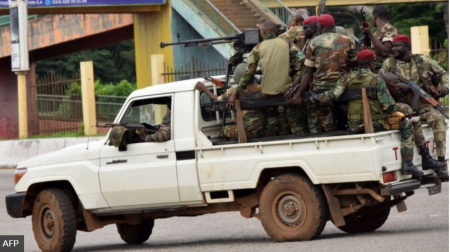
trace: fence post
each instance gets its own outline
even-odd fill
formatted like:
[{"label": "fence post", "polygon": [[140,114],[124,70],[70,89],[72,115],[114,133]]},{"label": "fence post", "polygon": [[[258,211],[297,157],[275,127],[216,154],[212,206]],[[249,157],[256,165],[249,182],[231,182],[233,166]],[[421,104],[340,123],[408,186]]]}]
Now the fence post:
[{"label": "fence post", "polygon": [[96,117],[96,108],[94,86],[94,82],[93,61],[88,61],[86,62],[80,62],[81,82],[82,99],[83,117],[84,133],[86,136],[95,135],[97,134],[97,129],[95,126],[97,120]]},{"label": "fence post", "polygon": [[[165,83],[164,82],[164,65],[165,59],[163,54],[152,54],[151,57],[151,71],[152,81],[151,85],[156,85]],[[167,108],[165,107],[159,107],[161,108],[155,110],[155,122],[160,123],[167,112]]]},{"label": "fence post", "polygon": [[428,27],[429,26],[415,26],[410,28],[411,34],[411,45],[412,53],[415,54],[423,54],[427,56],[430,56],[429,38]]}]

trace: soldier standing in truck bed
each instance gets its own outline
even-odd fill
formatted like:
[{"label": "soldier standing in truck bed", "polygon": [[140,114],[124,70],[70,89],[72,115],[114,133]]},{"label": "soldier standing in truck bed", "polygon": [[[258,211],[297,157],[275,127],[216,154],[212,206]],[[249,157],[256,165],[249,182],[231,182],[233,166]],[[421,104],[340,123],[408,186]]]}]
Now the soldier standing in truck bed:
[{"label": "soldier standing in truck bed", "polygon": [[370,27],[365,27],[361,26],[360,29],[363,34],[369,37],[372,43],[371,49],[375,51],[376,56],[375,67],[375,73],[377,73],[381,67],[384,60],[390,56],[393,38],[398,34],[397,29],[388,22],[387,16],[387,11],[385,7],[381,6],[376,6],[372,12],[372,23],[378,30],[372,35]]},{"label": "soldier standing in truck bed", "polygon": [[336,125],[334,121],[332,110],[332,102],[337,99],[345,89],[340,85],[344,82],[340,81],[346,69],[347,61],[349,58],[349,54],[355,52],[354,45],[348,37],[340,34],[334,33],[334,19],[331,15],[323,14],[319,19],[320,30],[321,34],[311,41],[307,48],[307,51],[304,69],[302,73],[302,78],[298,90],[291,101],[295,104],[302,104],[302,95],[309,85],[312,92],[319,93],[317,102],[307,102],[309,133],[319,133],[325,131],[327,132],[336,130]]},{"label": "soldier standing in truck bed", "polygon": [[[263,76],[260,88],[262,94],[266,97],[277,95],[288,90],[292,81],[289,75],[290,69],[290,54],[295,52],[291,50],[297,50],[295,58],[300,59],[302,54],[295,47],[290,47],[290,45],[281,39],[276,37],[276,26],[273,22],[269,21],[263,24],[260,28],[260,32],[264,40],[253,48],[248,59],[248,64],[244,73],[235,91],[231,96],[228,102],[227,106],[233,108],[238,94],[247,89],[248,85],[254,82],[255,73],[258,65],[263,73]],[[267,136],[273,136],[278,134],[279,115],[278,110],[278,105],[267,109],[266,118],[267,116],[266,133]],[[303,134],[304,130],[300,122],[300,116],[295,109],[287,109],[286,116],[290,125],[293,134]]]},{"label": "soldier standing in truck bed", "polygon": [[295,12],[294,19],[294,24],[293,26],[289,28],[290,29],[278,37],[288,42],[293,42],[298,49],[301,50],[305,42],[304,43],[305,38],[303,36],[303,24],[304,20],[302,16],[302,14],[307,14],[308,16],[308,11],[305,9],[299,9]]}]

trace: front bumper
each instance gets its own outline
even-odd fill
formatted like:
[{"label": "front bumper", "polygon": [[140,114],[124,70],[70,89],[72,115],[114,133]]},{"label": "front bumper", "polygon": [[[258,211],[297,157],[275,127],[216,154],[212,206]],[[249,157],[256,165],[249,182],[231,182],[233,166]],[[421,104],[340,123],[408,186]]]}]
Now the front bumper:
[{"label": "front bumper", "polygon": [[7,211],[10,216],[14,218],[18,218],[25,217],[23,213],[23,208],[25,201],[26,193],[10,193],[12,194],[8,194],[5,198]]}]

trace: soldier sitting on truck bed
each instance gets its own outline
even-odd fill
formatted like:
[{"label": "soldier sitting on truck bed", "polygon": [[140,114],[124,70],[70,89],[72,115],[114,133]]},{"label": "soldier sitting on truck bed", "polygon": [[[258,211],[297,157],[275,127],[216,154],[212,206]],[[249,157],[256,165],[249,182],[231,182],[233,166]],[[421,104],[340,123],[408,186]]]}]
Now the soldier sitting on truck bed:
[{"label": "soldier sitting on truck bed", "polygon": [[[375,66],[375,55],[373,51],[367,50],[361,50],[357,55],[359,70],[348,74],[347,87],[366,87],[375,86],[376,90],[376,99],[370,99],[370,111],[373,121],[373,126],[376,131],[392,130],[399,129],[401,136],[402,174],[406,175],[423,176],[423,172],[417,169],[412,161],[414,152],[413,133],[413,126],[399,110],[399,108],[390,94],[383,79],[372,72]],[[354,101],[349,101],[348,110],[348,122],[349,130],[353,132],[364,131],[364,113],[362,100],[356,100]]]},{"label": "soldier sitting on truck bed", "polygon": [[[242,110],[245,132],[248,138],[254,138],[262,136],[265,128],[265,115],[263,110]],[[233,93],[235,89],[235,86],[226,90],[226,92],[220,96],[217,96],[210,91],[202,82],[198,82],[195,87],[197,90],[202,91],[209,96],[210,100],[221,100],[228,99]],[[238,132],[237,127],[234,123],[233,125],[226,125],[220,132],[220,137],[224,138],[237,139],[238,137]],[[243,91],[240,95],[240,97],[260,97],[261,95],[259,85],[254,83],[247,86],[247,89]],[[246,67],[246,63],[242,63],[235,67],[233,75],[233,79],[237,84],[241,78]]]},{"label": "soldier sitting on truck bed", "polygon": [[[426,145],[422,127],[419,115],[414,115],[414,112],[410,105],[405,103],[397,102],[400,109],[406,116],[411,117],[411,121],[413,126],[414,132],[414,141],[422,157],[422,169],[426,170],[433,169],[438,176],[442,178],[447,178],[449,177],[448,173],[445,169],[446,164],[445,161],[437,161],[432,158]],[[385,80],[390,93],[393,97],[396,101],[401,93],[399,84],[398,79],[393,73],[384,73],[383,76]]]}]

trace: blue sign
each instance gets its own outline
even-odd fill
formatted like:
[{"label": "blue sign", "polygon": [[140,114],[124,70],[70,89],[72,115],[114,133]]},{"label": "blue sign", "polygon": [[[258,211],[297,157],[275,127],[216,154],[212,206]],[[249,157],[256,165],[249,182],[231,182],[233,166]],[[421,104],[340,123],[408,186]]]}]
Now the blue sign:
[{"label": "blue sign", "polygon": [[[28,0],[28,7],[30,8],[37,7],[41,8],[42,7],[83,7],[107,6],[111,6],[142,5],[150,5],[165,4],[167,0]],[[7,0],[0,0],[0,8],[8,8],[9,5]]]}]

